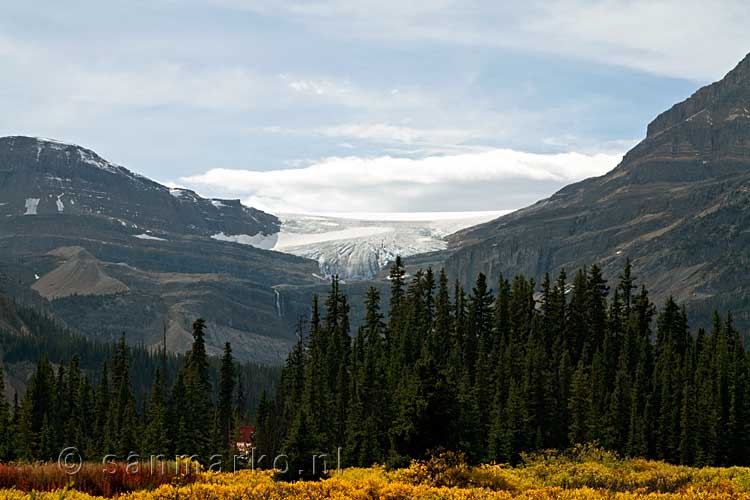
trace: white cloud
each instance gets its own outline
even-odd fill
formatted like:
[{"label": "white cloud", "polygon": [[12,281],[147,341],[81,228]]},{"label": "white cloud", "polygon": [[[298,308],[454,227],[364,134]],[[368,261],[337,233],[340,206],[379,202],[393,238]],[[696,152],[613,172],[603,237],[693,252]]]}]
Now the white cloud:
[{"label": "white cloud", "polygon": [[339,157],[327,158],[303,168],[267,171],[213,169],[203,174],[180,179],[182,183],[200,190],[240,196],[246,204],[274,212],[384,212],[391,211],[400,212],[434,210],[490,210],[518,208],[570,182],[605,173],[618,163],[623,155],[569,153],[552,155],[534,154],[504,149],[495,149],[483,152],[431,157],[420,159],[385,156],[371,158],[353,157]]},{"label": "white cloud", "polygon": [[608,0],[600,2],[559,0],[543,2],[539,15],[529,16],[522,28],[529,36],[523,40],[529,43],[534,35],[540,35],[538,47],[549,52],[569,52],[574,56],[602,63],[616,64],[652,73],[698,80],[714,80],[720,78],[750,50],[747,44],[747,26],[750,21],[750,13],[744,0],[726,0],[719,2],[707,2],[699,0],[666,0],[657,2],[650,0]]},{"label": "white cloud", "polygon": [[289,88],[296,92],[318,95],[339,95],[349,93],[348,89],[338,86],[331,82],[324,80],[317,81],[315,80],[291,80],[282,76],[283,79],[287,80],[287,84]]},{"label": "white cloud", "polygon": [[329,103],[356,109],[366,110],[370,112],[422,108],[428,108],[436,105],[440,100],[429,92],[419,88],[412,88],[406,87],[401,89],[381,88],[353,83],[346,79],[339,79],[327,77],[306,76],[302,77],[288,74],[280,74],[279,78],[281,82],[289,92],[289,97],[293,99],[301,99],[307,102],[318,100]]},{"label": "white cloud", "polygon": [[356,38],[375,38],[400,44],[407,40],[435,41],[455,45],[503,47],[537,51],[602,63],[619,65],[651,73],[705,81],[718,79],[750,49],[747,45],[747,27],[750,22],[750,10],[744,0],[723,0],[719,3],[699,0],[608,0],[596,2],[585,0],[531,0],[521,3],[487,1],[445,0],[438,2],[405,2],[398,0],[368,0],[364,2],[351,2],[343,0],[309,0],[288,2],[221,0],[221,4],[233,8],[252,9],[262,14],[281,14],[301,19],[309,28]]},{"label": "white cloud", "polygon": [[190,108],[217,110],[244,109],[252,108],[262,98],[263,86],[260,79],[246,69],[239,67],[213,68],[209,70],[197,71],[176,63],[163,63],[125,71],[106,68],[95,72],[93,68],[79,68],[63,73],[58,81],[61,92],[74,102],[81,105],[95,105],[129,109],[136,107],[170,106],[175,105]]},{"label": "white cloud", "polygon": [[331,137],[340,137],[389,143],[401,143],[409,145],[416,144],[436,144],[445,143],[454,144],[478,137],[486,137],[487,132],[482,132],[464,129],[444,129],[440,128],[428,129],[422,129],[404,126],[391,125],[386,123],[376,123],[372,124],[347,124],[321,128],[317,130],[324,135]]},{"label": "white cloud", "polygon": [[[366,141],[384,144],[419,145],[425,146],[444,147],[455,145],[474,139],[487,138],[500,133],[497,129],[488,128],[484,130],[457,128],[422,128],[384,123],[346,123],[336,125],[308,128],[289,128],[278,126],[270,126],[251,129],[247,131],[275,134],[307,136],[319,136]],[[345,143],[345,147],[351,147],[351,144]]]}]

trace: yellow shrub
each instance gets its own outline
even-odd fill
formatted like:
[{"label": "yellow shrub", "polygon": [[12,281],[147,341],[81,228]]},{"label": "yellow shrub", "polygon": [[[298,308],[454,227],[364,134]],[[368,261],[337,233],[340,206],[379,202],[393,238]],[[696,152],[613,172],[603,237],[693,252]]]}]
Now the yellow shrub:
[{"label": "yellow shrub", "polygon": [[[317,482],[275,482],[271,471],[242,471],[234,473],[201,473],[194,484],[166,484],[150,491],[140,491],[119,495],[118,500],[347,500],[600,500],[731,500],[750,499],[750,468],[690,468],[643,460],[624,460],[587,448],[573,454],[549,452],[526,457],[524,466],[514,467],[491,464],[474,467],[468,466],[459,454],[442,454],[426,461],[413,462],[409,468],[390,472],[379,466],[364,469],[354,468],[333,473],[329,479]],[[0,491],[0,500],[102,500],[76,490],[26,493],[11,489]]]}]

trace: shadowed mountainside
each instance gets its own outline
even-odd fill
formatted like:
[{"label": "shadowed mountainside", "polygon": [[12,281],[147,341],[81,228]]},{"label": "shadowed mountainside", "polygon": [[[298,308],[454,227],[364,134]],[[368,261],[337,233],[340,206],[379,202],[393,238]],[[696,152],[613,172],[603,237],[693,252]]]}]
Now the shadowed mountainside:
[{"label": "shadowed mountainside", "polygon": [[635,272],[660,302],[670,295],[685,304],[696,323],[706,325],[714,308],[733,311],[738,322],[745,327],[750,326],[750,54],[722,80],[699,90],[689,98],[661,114],[649,125],[646,138],[625,155],[621,163],[608,174],[567,186],[549,198],[493,221],[461,231],[449,237],[449,249],[445,252],[420,257],[419,262],[444,263],[450,275],[468,284],[479,271],[486,273],[493,282],[502,274],[508,277],[520,272],[540,280],[545,272],[557,273],[562,268],[570,271],[591,263],[599,263],[608,277],[615,278],[628,258],[632,260]]},{"label": "shadowed mountainside", "polygon": [[129,343],[153,346],[161,344],[165,328],[169,350],[185,351],[191,343],[190,322],[199,315],[208,319],[208,347],[211,354],[219,353],[225,341],[231,341],[237,358],[263,362],[281,362],[294,340],[294,328],[300,314],[307,314],[310,297],[284,296],[285,287],[306,286],[321,283],[314,275],[318,270],[314,261],[217,239],[218,234],[264,238],[279,231],[279,220],[274,216],[242,205],[238,200],[207,200],[188,190],[170,189],[105,160],[92,151],[78,146],[27,137],[0,137],[0,271],[9,276],[14,290],[8,291],[25,302],[41,303],[69,326],[92,338],[111,340],[124,333]]}]

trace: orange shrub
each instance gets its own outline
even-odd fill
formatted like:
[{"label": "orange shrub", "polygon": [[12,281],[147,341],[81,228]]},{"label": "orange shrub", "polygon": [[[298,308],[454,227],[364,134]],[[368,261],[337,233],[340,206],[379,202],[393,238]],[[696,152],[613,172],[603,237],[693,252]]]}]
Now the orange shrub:
[{"label": "orange shrub", "polygon": [[77,473],[69,475],[55,463],[28,465],[0,465],[0,489],[13,489],[24,492],[61,490],[67,487],[96,496],[111,497],[121,493],[140,490],[152,490],[163,484],[186,484],[194,482],[197,476],[195,469],[191,468],[186,469],[184,463],[178,471],[174,461],[155,464],[153,472],[148,464],[139,464],[139,467],[129,469],[125,463],[113,463],[105,465],[97,463],[85,463]]}]

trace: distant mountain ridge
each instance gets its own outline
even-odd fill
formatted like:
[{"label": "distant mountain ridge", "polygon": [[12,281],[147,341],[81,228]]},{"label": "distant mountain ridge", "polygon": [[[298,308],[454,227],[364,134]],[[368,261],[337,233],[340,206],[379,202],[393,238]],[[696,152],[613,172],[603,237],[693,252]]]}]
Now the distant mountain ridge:
[{"label": "distant mountain ridge", "polygon": [[166,332],[168,349],[183,352],[191,343],[190,323],[197,317],[205,317],[209,325],[207,341],[210,353],[218,354],[226,341],[231,341],[237,358],[262,362],[280,363],[295,340],[294,329],[300,316],[309,313],[309,294],[294,288],[321,284],[316,262],[232,242],[238,240],[263,241],[279,232],[279,218],[241,204],[239,200],[208,200],[189,190],[169,188],[112,163],[87,148],[51,140],[28,137],[0,137],[0,275],[7,276],[1,287],[23,302],[40,305],[70,327],[90,337],[110,341],[125,333],[128,343],[159,347]]},{"label": "distant mountain ridge", "polygon": [[750,59],[749,55],[720,81],[700,89],[689,98],[661,114],[649,124],[646,138],[625,155],[621,163],[607,175],[578,182],[531,206],[487,223],[461,231],[449,237],[449,249],[436,255],[422,256],[414,261],[444,264],[451,275],[468,284],[480,270],[492,279],[522,273],[540,279],[545,272],[557,273],[562,268],[570,270],[597,262],[603,266],[606,276],[615,277],[628,257],[632,259],[636,273],[659,301],[671,295],[686,305],[697,323],[706,324],[713,309],[732,310],[737,321],[746,327],[750,326]]},{"label": "distant mountain ridge", "polygon": [[239,200],[206,199],[187,189],[169,188],[104,159],[89,149],[48,139],[25,137],[3,137],[0,141],[0,216],[17,215],[35,215],[64,213],[76,215],[95,215],[109,218],[128,227],[135,234],[152,233],[173,233],[209,236],[221,233],[227,235],[255,235],[261,233],[267,235],[278,232],[280,221],[274,216],[253,208],[243,206]]}]

